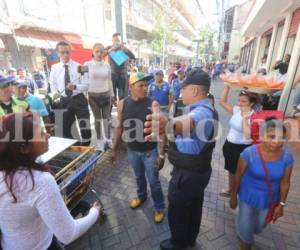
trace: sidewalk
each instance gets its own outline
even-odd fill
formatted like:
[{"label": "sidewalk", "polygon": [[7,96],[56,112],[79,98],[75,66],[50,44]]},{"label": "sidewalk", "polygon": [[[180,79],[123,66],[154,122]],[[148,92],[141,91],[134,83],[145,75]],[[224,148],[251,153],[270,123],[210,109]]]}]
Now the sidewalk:
[{"label": "sidewalk", "polygon": [[[105,207],[106,214],[108,215],[106,223],[102,225],[97,224],[86,234],[67,248],[71,250],[107,249],[111,250],[132,249],[159,249],[159,242],[169,237],[169,231],[166,217],[162,224],[158,225],[154,224],[152,216],[152,203],[150,195],[146,203],[139,209],[134,211],[129,208],[129,201],[135,194],[135,180],[132,169],[128,164],[125,150],[120,150],[116,166],[111,166],[107,159],[107,155],[104,156],[101,164],[99,164],[95,178],[94,187],[100,194]],[[219,196],[218,194],[222,188],[226,188],[227,184],[227,174],[224,170],[224,161],[222,153],[222,148],[228,129],[228,121],[230,116],[226,113],[216,104],[224,131],[222,138],[218,141],[214,151],[212,164],[213,168],[213,173],[209,184],[206,190],[204,203],[201,229],[196,249],[215,250],[213,249],[231,250],[238,249],[238,240],[235,234],[234,223],[235,212],[230,209],[228,203],[228,199]],[[284,217],[279,220],[276,224],[269,227],[261,234],[255,238],[255,245],[252,249],[265,249],[292,250],[300,249],[300,170],[298,169],[300,157],[299,150],[298,154],[291,149],[294,154],[296,162],[292,178],[292,184],[288,199]],[[171,168],[170,164],[166,162],[164,169],[161,172],[161,178],[164,194],[166,195]],[[212,84],[212,92],[215,96],[217,104],[222,90],[222,83],[218,82]],[[230,98],[236,101],[236,95]]]}]

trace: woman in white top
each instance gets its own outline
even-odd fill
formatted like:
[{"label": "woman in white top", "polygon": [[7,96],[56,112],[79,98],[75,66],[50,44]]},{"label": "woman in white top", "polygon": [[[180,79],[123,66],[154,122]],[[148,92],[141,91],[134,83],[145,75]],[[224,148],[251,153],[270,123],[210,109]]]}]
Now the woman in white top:
[{"label": "woman in white top", "polygon": [[243,91],[240,92],[237,106],[234,106],[228,103],[228,96],[230,89],[226,84],[221,97],[220,104],[225,110],[232,114],[232,116],[229,122],[230,129],[225,142],[223,146],[223,153],[225,160],[225,168],[229,173],[229,188],[221,191],[220,195],[230,197],[230,193],[232,189],[234,176],[237,168],[237,165],[240,154],[244,149],[252,144],[250,137],[250,128],[249,123],[250,116],[253,111],[253,106],[258,102],[258,97],[256,94]]},{"label": "woman in white top", "polygon": [[[88,92],[89,98],[89,103],[93,112],[95,120],[95,127],[97,136],[97,140],[99,149],[103,151],[107,145],[111,147],[110,130],[111,106],[114,100],[114,96],[113,87],[111,79],[111,69],[109,64],[104,61],[106,54],[104,47],[101,43],[96,43],[93,47],[93,60],[85,63],[86,66],[88,66],[88,73],[85,74],[84,79],[88,82],[89,86]],[[103,136],[102,132],[102,125],[103,123],[105,136]]]},{"label": "woman in white top", "polygon": [[98,219],[100,207],[96,202],[90,210],[88,215],[79,219],[73,219],[64,202],[55,179],[51,173],[47,166],[35,163],[36,157],[48,151],[48,136],[42,129],[37,116],[30,112],[24,113],[10,114],[0,119],[0,220],[0,245],[3,250],[39,250],[56,249],[54,236],[64,244],[69,244],[87,231]]}]

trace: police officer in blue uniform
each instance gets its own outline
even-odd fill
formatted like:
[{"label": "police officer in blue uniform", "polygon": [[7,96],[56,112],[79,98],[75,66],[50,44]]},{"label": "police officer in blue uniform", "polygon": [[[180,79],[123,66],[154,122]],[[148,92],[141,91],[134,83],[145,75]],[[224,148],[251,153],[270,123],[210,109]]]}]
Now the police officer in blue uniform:
[{"label": "police officer in blue uniform", "polygon": [[[212,170],[211,165],[212,154],[215,144],[214,138],[215,130],[213,120],[218,120],[218,115],[211,102],[207,97],[209,90],[211,81],[209,75],[200,69],[194,69],[188,73],[182,85],[182,96],[184,105],[186,105],[186,110],[183,115],[168,120],[166,117],[156,111],[152,115],[148,115],[145,125],[145,133],[151,133],[146,139],[150,139],[167,130],[169,141],[169,146],[168,157],[170,162],[174,167],[172,173],[172,177],[169,184],[168,195],[169,204],[168,211],[168,217],[171,234],[171,238],[163,241],[159,244],[162,250],[177,250],[196,245],[196,239],[199,233],[201,221],[204,191],[209,182]],[[169,134],[171,131],[176,139],[171,141]]]},{"label": "police officer in blue uniform", "polygon": [[148,96],[159,103],[162,111],[164,112],[168,112],[170,108],[170,106],[172,102],[172,94],[170,84],[163,79],[164,75],[163,70],[159,70],[155,73],[155,77],[154,81],[149,84],[148,91]]},{"label": "police officer in blue uniform", "polygon": [[171,90],[172,88],[173,97],[175,101],[179,101],[178,100],[180,96],[181,86],[183,81],[185,77],[185,73],[183,68],[179,68],[181,69],[178,69],[176,73],[177,73],[177,78],[176,78],[172,81]]}]

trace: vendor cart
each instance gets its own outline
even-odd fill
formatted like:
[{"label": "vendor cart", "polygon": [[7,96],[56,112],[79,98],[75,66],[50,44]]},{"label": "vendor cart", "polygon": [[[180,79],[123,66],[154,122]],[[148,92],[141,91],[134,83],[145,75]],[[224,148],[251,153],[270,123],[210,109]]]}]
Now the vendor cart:
[{"label": "vendor cart", "polygon": [[84,197],[91,191],[96,197],[102,207],[103,207],[96,191],[92,188],[94,172],[95,172],[95,166],[97,162],[102,156],[102,152],[97,150],[93,147],[79,146],[72,146],[77,142],[76,140],[56,137],[49,137],[49,150],[38,158],[36,162],[49,165],[54,174],[62,196],[67,206],[75,218],[80,212],[84,215],[89,209],[89,204],[83,201]]}]

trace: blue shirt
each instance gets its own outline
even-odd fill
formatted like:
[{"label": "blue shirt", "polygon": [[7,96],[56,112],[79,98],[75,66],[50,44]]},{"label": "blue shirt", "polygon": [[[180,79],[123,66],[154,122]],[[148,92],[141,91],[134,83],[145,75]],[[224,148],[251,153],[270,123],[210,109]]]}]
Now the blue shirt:
[{"label": "blue shirt", "polygon": [[172,83],[173,95],[175,100],[178,100],[180,96],[181,86],[182,81],[179,80],[179,78],[175,78],[177,79],[174,79]]},{"label": "blue shirt", "polygon": [[40,117],[44,117],[49,115],[45,105],[43,101],[43,100],[38,97],[31,94],[28,94],[25,99],[29,105],[31,111],[37,113]]},{"label": "blue shirt", "polygon": [[206,143],[205,139],[209,139],[213,131],[213,121],[212,123],[213,115],[213,111],[214,109],[209,99],[207,98],[186,107],[186,111],[183,113],[188,115],[195,123],[195,127],[189,136],[178,135],[175,140],[176,145],[178,150],[182,153],[191,154],[199,154]]},{"label": "blue shirt", "polygon": [[152,99],[156,100],[160,105],[165,107],[169,104],[170,89],[170,85],[168,82],[164,82],[158,86],[155,81],[149,84],[149,96],[153,98]]},{"label": "blue shirt", "polygon": [[[241,158],[247,162],[247,167],[242,177],[238,194],[239,194],[239,199],[244,202],[253,207],[260,209],[265,209],[269,207],[269,200],[268,188],[263,167],[255,145],[253,145],[245,149],[241,154]],[[280,198],[280,183],[281,179],[284,175],[285,169],[293,166],[294,160],[292,155],[284,148],[280,157],[278,160],[270,162],[266,161],[266,165],[270,175],[271,185],[272,183],[273,201],[278,202]]]}]

